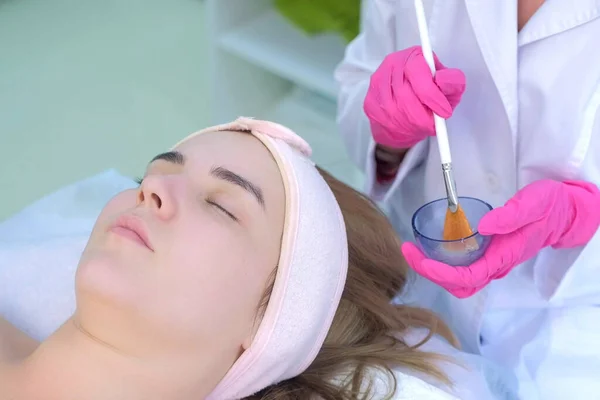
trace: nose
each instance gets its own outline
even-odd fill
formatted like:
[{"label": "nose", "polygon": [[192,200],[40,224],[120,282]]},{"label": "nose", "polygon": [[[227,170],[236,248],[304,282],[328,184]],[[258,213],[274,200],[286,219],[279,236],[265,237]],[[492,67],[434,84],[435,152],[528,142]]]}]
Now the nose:
[{"label": "nose", "polygon": [[168,181],[169,176],[151,175],[145,178],[140,186],[137,198],[137,202],[138,206],[143,206],[151,209],[162,219],[166,220],[172,218],[176,212],[176,202],[173,195],[171,186]]}]

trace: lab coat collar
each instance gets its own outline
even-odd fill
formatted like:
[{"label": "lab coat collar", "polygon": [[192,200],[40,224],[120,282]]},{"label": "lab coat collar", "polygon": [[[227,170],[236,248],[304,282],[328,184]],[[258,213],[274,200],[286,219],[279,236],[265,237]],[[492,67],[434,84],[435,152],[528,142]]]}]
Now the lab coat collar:
[{"label": "lab coat collar", "polygon": [[516,143],[516,138],[518,119],[518,94],[517,90],[518,66],[517,25],[517,0],[492,1],[470,0],[465,0],[468,15],[483,57],[503,102],[508,118],[514,143]]},{"label": "lab coat collar", "polygon": [[519,47],[523,46],[563,32],[581,25],[600,17],[600,0],[546,0],[540,8],[531,18],[519,33],[518,42]]}]

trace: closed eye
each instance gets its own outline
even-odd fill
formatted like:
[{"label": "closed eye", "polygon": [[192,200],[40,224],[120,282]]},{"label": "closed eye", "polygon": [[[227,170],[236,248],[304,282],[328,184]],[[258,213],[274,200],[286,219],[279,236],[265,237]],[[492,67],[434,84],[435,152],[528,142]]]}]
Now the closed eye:
[{"label": "closed eye", "polygon": [[[219,204],[207,198],[206,202],[210,205],[216,208],[227,216],[234,221],[238,222],[238,218],[233,214],[225,208]],[[140,187],[144,179],[137,177],[139,178],[135,178],[135,181]]]},{"label": "closed eye", "polygon": [[210,205],[216,208],[223,213],[233,220],[237,222],[238,220],[238,218],[226,209],[217,203],[209,199],[207,199],[206,202]]}]

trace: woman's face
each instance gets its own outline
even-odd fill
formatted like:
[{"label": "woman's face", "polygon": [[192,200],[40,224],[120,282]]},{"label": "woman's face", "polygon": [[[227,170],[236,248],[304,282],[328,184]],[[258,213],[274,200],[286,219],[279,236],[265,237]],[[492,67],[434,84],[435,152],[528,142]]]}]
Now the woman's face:
[{"label": "woman's face", "polygon": [[278,168],[270,153],[259,140],[247,133],[219,132],[200,135],[180,145],[175,152],[159,155],[150,163],[140,188],[120,193],[107,204],[98,219],[80,262],[76,280],[77,308],[75,319],[88,334],[122,351],[145,354],[149,352],[169,354],[177,352],[207,355],[207,351],[218,351],[222,358],[233,362],[250,343],[256,327],[257,309],[278,261],[284,221],[285,200],[282,179]]}]

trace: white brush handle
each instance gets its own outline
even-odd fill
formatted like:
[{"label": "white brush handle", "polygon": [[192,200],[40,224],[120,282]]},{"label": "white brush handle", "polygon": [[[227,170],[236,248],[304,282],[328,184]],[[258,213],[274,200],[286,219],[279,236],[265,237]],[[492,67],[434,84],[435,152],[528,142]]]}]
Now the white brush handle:
[{"label": "white brush handle", "polygon": [[[424,57],[434,77],[436,71],[433,54],[429,37],[427,23],[423,4],[422,0],[416,0],[414,1],[419,32],[422,49]],[[452,162],[445,120],[434,113],[434,121],[440,156],[442,165]]]}]

